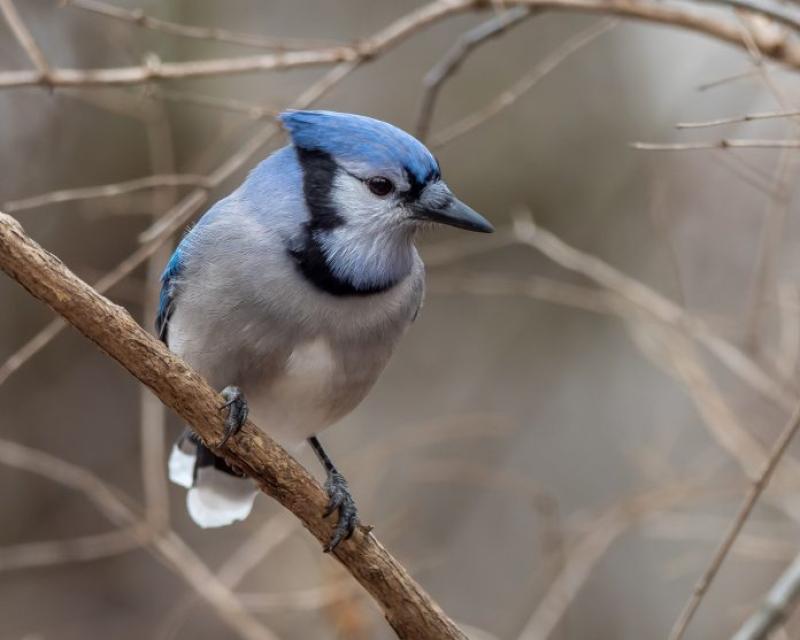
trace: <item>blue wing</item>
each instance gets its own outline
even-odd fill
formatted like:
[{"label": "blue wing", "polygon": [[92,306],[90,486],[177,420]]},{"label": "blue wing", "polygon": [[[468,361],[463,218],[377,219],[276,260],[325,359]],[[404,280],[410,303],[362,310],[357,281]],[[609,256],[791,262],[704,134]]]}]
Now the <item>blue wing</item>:
[{"label": "blue wing", "polygon": [[161,288],[158,311],[155,323],[155,327],[159,338],[167,344],[169,320],[174,310],[174,304],[177,286],[177,280],[180,276],[183,270],[183,257],[180,245],[172,255],[161,277]]}]

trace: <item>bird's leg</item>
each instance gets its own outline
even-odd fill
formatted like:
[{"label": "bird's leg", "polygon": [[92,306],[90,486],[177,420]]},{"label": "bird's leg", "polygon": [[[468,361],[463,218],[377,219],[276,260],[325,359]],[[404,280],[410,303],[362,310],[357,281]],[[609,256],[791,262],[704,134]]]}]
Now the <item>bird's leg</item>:
[{"label": "bird's leg", "polygon": [[225,421],[224,435],[218,446],[221,447],[225,445],[230,437],[236,435],[247,420],[248,412],[248,405],[242,392],[237,386],[227,386],[222,390],[221,394],[226,401],[220,409],[228,409],[228,415]]},{"label": "bird's leg", "polygon": [[337,470],[316,436],[308,438],[309,443],[326,471],[327,477],[324,487],[329,497],[329,503],[323,515],[327,519],[334,511],[338,511],[338,522],[329,542],[324,548],[325,553],[333,551],[341,541],[349,539],[353,534],[359,522],[358,512],[346,481],[342,474]]}]

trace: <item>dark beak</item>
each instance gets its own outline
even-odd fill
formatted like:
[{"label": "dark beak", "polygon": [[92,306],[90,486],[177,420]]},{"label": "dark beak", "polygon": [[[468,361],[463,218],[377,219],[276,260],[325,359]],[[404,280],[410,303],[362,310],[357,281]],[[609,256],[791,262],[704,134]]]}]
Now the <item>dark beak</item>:
[{"label": "dark beak", "polygon": [[420,208],[413,216],[418,219],[430,221],[480,233],[494,233],[494,227],[482,216],[465,204],[451,196],[446,205]]}]

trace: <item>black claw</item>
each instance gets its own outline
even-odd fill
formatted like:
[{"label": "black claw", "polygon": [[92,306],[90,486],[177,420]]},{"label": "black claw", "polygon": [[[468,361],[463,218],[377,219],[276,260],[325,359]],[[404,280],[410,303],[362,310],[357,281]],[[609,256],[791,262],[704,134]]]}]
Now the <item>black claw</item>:
[{"label": "black claw", "polygon": [[334,550],[342,540],[350,539],[359,523],[358,512],[345,479],[339,472],[333,471],[329,475],[325,485],[330,501],[323,515],[328,518],[334,511],[338,511],[338,521],[330,540],[324,548],[326,553]]},{"label": "black claw", "polygon": [[247,420],[248,414],[248,405],[242,392],[237,386],[229,386],[222,390],[221,394],[226,401],[220,409],[228,409],[228,415],[225,421],[224,435],[218,446],[221,447],[225,445],[231,436],[236,435]]}]

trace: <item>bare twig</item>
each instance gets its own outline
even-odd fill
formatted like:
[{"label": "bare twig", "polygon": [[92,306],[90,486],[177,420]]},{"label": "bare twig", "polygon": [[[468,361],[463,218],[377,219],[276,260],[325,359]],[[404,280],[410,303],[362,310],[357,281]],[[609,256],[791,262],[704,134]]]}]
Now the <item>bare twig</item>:
[{"label": "bare twig", "polygon": [[546,640],[553,632],[569,606],[586,581],[597,562],[603,557],[615,540],[644,517],[656,511],[668,509],[688,496],[691,488],[687,485],[669,487],[648,492],[613,506],[593,521],[590,530],[571,549],[563,566],[518,635],[518,640]]},{"label": "bare twig", "polygon": [[775,366],[778,373],[788,381],[793,380],[800,355],[800,314],[798,310],[798,302],[800,302],[800,296],[797,288],[793,283],[783,282],[777,286],[777,302],[779,310],[780,329],[778,345],[778,353],[775,360]]},{"label": "bare twig", "polygon": [[[59,86],[131,85],[171,79],[204,77],[345,63],[355,63],[373,58],[401,42],[419,30],[449,15],[467,10],[478,4],[478,0],[436,0],[413,11],[356,45],[352,45],[229,58],[224,58],[185,62],[163,62],[151,57],[148,63],[138,66],[98,69],[51,69],[48,79],[49,84]],[[18,87],[42,84],[39,74],[23,71],[0,72],[0,87]]]},{"label": "bare twig", "polygon": [[[357,45],[284,52],[273,54],[183,62],[163,62],[153,59],[148,64],[118,68],[84,69],[53,68],[45,82],[57,86],[82,86],[139,84],[159,80],[213,76],[361,61],[375,56],[419,30],[448,16],[489,6],[484,0],[436,0],[412,12],[394,28],[368,38]],[[636,0],[504,0],[505,7],[527,6],[535,9],[610,15],[660,24],[672,25],[707,35],[724,42],[744,48],[746,44],[738,27],[727,22],[672,6]],[[759,32],[753,35],[757,45],[766,56],[792,67],[800,68],[800,45],[791,41],[781,42],[777,47],[774,38]],[[10,88],[46,84],[38,70],[0,72],[0,87]]]},{"label": "bare twig", "polygon": [[539,62],[527,73],[508,89],[502,92],[484,107],[458,121],[432,136],[431,147],[441,147],[471,131],[513,104],[523,95],[530,90],[568,58],[614,27],[619,22],[615,20],[603,20],[573,35],[559,47]]},{"label": "bare twig", "polygon": [[[792,16],[786,13],[769,8],[763,5],[759,6],[743,0],[701,0],[701,2],[706,2],[731,7],[740,11],[750,14],[762,16],[769,21],[769,25],[776,25],[781,24],[795,31],[800,30],[800,23]],[[786,34],[782,34],[785,39]]]},{"label": "bare twig", "polygon": [[731,640],[767,640],[776,629],[788,619],[800,599],[800,555],[798,555],[770,589],[758,610],[750,616]]},{"label": "bare twig", "polygon": [[35,542],[8,546],[0,548],[0,571],[6,571],[48,566],[64,563],[87,561],[120,554],[140,548],[145,544],[150,533],[149,528],[138,525],[128,526],[107,533],[88,535],[71,539]]},{"label": "bare twig", "polygon": [[[127,276],[153,255],[172,234],[178,231],[207,199],[205,190],[195,190],[171,210],[172,217],[167,225],[161,227],[161,233],[127,257],[113,269],[93,284],[94,288],[101,293],[106,292]],[[49,323],[0,365],[0,385],[56,337],[68,324],[59,317]]]},{"label": "bare twig", "polygon": [[800,139],[722,139],[717,141],[705,142],[675,143],[656,143],[634,142],[629,145],[633,148],[639,150],[662,151],[687,151],[717,149],[744,148],[757,148],[762,149],[766,148],[791,149],[800,148]]},{"label": "bare twig", "polygon": [[461,35],[443,57],[427,73],[423,79],[424,92],[422,98],[415,128],[417,137],[422,141],[427,138],[437,99],[441,89],[446,81],[456,73],[470,53],[484,43],[502,34],[531,16],[533,10],[528,7],[516,7],[510,10],[498,14],[483,23]]},{"label": "bare twig", "polygon": [[258,120],[277,117],[280,109],[226,97],[221,97],[174,90],[152,88],[152,96],[174,102],[244,114],[251,119]]},{"label": "bare twig", "polygon": [[763,220],[760,240],[756,257],[755,270],[744,325],[744,345],[752,353],[759,353],[759,335],[767,309],[766,299],[775,287],[775,270],[791,199],[794,177],[797,173],[797,154],[789,149],[784,149],[780,152]]},{"label": "bare twig", "polygon": [[604,290],[563,282],[540,276],[525,278],[514,278],[499,274],[482,274],[468,275],[438,276],[432,278],[427,288],[432,294],[443,294],[462,293],[480,296],[521,296],[591,312],[605,314],[612,314],[627,318],[637,311],[634,307],[614,294]]},{"label": "bare twig", "polygon": [[[5,439],[0,439],[0,463],[27,472],[36,474],[80,492],[88,499],[112,522],[129,532],[144,532],[139,527],[140,519],[130,504],[129,500],[92,473],[56,457]],[[188,581],[209,604],[213,606],[220,617],[245,640],[276,640],[275,635],[244,609],[237,599],[172,531],[161,535],[143,535],[140,542],[155,552],[156,556],[170,565],[176,573]],[[6,229],[4,220],[11,218],[0,213],[0,236]]]},{"label": "bare twig", "polygon": [[678,305],[640,282],[620,272],[610,265],[591,255],[582,252],[568,245],[552,234],[537,226],[530,216],[517,216],[515,227],[518,240],[540,251],[565,268],[581,273],[633,303],[655,319],[688,334],[702,344],[734,373],[764,396],[771,399],[788,412],[793,411],[796,403],[795,395],[777,381],[740,349],[715,333],[703,322],[686,314]]},{"label": "bare twig", "polygon": [[[215,572],[218,579],[230,589],[235,589],[248,574],[286,539],[298,526],[298,522],[285,512],[272,517],[241,544],[237,546],[236,550]],[[153,634],[153,638],[175,638],[184,618],[198,600],[197,593],[190,593],[175,605],[167,615],[158,632]],[[246,598],[239,596],[242,603],[251,611],[255,610]]]},{"label": "bare twig", "polygon": [[185,174],[160,174],[116,183],[53,191],[21,199],[6,202],[2,205],[7,211],[16,212],[59,203],[98,198],[115,197],[132,193],[136,191],[166,187],[189,186],[208,186],[208,180],[205,176]]},{"label": "bare twig", "polygon": [[146,14],[142,8],[131,9],[120,7],[98,0],[64,0],[65,5],[129,23],[142,28],[188,38],[216,41],[259,48],[285,50],[330,46],[335,43],[329,40],[316,40],[301,38],[274,38],[258,35],[238,32],[215,27],[202,27],[177,23],[157,18]]},{"label": "bare twig", "polygon": [[690,598],[675,624],[670,634],[670,640],[681,640],[685,633],[704,596],[749,516],[758,499],[768,484],[776,468],[792,439],[800,428],[800,406],[798,406],[774,445],[767,462],[758,478],[754,481],[733,522],[714,555],[708,567],[696,584]]},{"label": "bare twig", "polygon": [[800,109],[789,109],[784,110],[761,112],[704,121],[690,122],[681,122],[674,125],[678,129],[687,129],[713,127],[731,124],[736,124],[763,120],[795,117],[800,116]]},{"label": "bare twig", "polygon": [[[165,407],[146,389],[142,387],[139,395],[140,423],[139,427],[141,444],[140,464],[144,495],[145,519],[154,531],[161,531],[169,527],[169,502],[167,472],[164,463],[166,457],[165,440],[167,413]],[[166,111],[161,102],[152,102],[146,112],[145,130],[148,142],[151,170],[156,173],[175,171],[176,166],[172,141],[172,133]],[[163,244],[147,261],[142,316],[144,323],[150,324],[157,313],[161,273],[170,256],[171,248]],[[150,208],[156,218],[175,203],[174,189],[154,191]]]},{"label": "bare twig", "polygon": [[[33,295],[43,300],[155,392],[162,401],[178,413],[208,445],[256,481],[260,488],[297,516],[318,540],[326,543],[330,535],[330,524],[321,518],[327,502],[324,491],[309,473],[249,421],[238,436],[221,451],[214,446],[223,436],[222,399],[207,383],[161,343],[147,333],[122,309],[112,304],[75,276],[59,261],[32,241],[13,218],[0,213],[0,267]],[[464,635],[373,536],[361,527],[352,540],[340,544],[333,553],[380,605],[389,623],[400,638],[419,640],[466,639]]]},{"label": "bare twig", "polygon": [[715,80],[704,83],[697,86],[697,91],[704,91],[715,88],[743,79],[751,78],[759,73],[757,69],[747,69],[747,70],[719,78]]},{"label": "bare twig", "polygon": [[49,84],[49,80],[50,69],[45,56],[25,24],[22,20],[12,0],[0,0],[0,13],[2,13],[12,32],[34,66],[39,76],[39,83],[44,84]]}]

